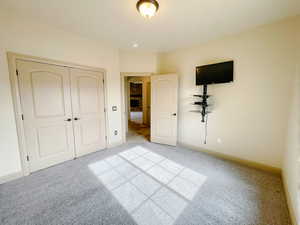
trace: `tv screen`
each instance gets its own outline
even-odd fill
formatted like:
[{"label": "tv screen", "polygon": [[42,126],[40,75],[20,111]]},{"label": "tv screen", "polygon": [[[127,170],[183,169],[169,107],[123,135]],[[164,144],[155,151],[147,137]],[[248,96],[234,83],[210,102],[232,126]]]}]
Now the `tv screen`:
[{"label": "tv screen", "polygon": [[233,61],[227,61],[229,62],[224,62],[220,63],[207,65],[201,66],[196,67],[196,85],[213,84],[223,83],[232,82],[233,80],[233,74],[234,70],[233,65]]}]

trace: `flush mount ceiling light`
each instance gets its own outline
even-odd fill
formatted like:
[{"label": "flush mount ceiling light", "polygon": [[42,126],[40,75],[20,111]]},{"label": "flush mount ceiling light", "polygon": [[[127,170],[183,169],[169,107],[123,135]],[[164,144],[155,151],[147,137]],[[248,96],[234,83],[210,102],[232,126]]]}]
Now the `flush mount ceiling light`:
[{"label": "flush mount ceiling light", "polygon": [[147,18],[151,18],[157,12],[159,8],[159,3],[155,0],[139,0],[136,5],[138,11],[139,11],[141,15]]}]

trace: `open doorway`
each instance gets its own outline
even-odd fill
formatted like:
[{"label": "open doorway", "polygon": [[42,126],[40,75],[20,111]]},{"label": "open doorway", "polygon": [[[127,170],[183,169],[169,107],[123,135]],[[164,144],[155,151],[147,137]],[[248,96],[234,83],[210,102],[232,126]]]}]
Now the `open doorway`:
[{"label": "open doorway", "polygon": [[124,126],[124,130],[125,134],[124,141],[131,142],[135,142],[140,141],[144,142],[150,141],[151,111],[151,84],[150,75],[145,75],[127,74],[122,77],[123,81],[124,111],[125,122]]}]

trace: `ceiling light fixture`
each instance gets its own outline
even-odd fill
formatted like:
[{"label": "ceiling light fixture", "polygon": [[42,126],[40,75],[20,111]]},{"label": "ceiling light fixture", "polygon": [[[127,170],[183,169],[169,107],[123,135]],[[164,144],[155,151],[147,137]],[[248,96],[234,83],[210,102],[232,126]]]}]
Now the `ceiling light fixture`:
[{"label": "ceiling light fixture", "polygon": [[139,11],[141,15],[147,18],[151,18],[157,12],[159,8],[159,3],[155,0],[139,0],[136,5],[138,11]]}]

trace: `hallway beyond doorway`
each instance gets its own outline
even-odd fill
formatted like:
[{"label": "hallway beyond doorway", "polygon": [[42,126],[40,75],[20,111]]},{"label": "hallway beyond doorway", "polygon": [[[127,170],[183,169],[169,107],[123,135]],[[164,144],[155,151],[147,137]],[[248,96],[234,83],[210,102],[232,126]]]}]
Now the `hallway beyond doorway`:
[{"label": "hallway beyond doorway", "polygon": [[124,125],[125,125],[126,134],[125,139],[128,142],[150,142],[151,105],[151,83],[150,75],[140,76],[131,76],[128,74],[126,74],[123,79],[124,95],[124,99],[125,117],[127,120]]},{"label": "hallway beyond doorway", "polygon": [[130,142],[149,142],[150,140],[150,127],[146,125],[132,121],[129,120],[128,122],[128,126],[127,141]]}]

